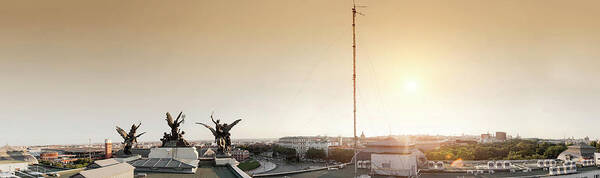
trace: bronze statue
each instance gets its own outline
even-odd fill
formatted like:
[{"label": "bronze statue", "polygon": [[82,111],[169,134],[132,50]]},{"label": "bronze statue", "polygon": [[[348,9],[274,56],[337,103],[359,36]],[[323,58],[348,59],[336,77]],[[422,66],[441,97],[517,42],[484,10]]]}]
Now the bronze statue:
[{"label": "bronze statue", "polygon": [[125,154],[130,155],[131,153],[130,149],[134,143],[137,143],[137,138],[146,133],[147,132],[144,132],[138,135],[135,135],[138,128],[140,127],[141,123],[136,126],[135,124],[132,125],[130,130],[128,134],[126,131],[121,128],[117,126],[116,127],[117,132],[121,135],[124,140],[121,144],[125,144],[124,151]]},{"label": "bronze statue", "polygon": [[167,112],[165,121],[166,120],[168,124],[171,129],[171,133],[170,134],[164,133],[163,138],[159,140],[163,141],[162,142],[162,147],[189,147],[192,145],[184,139],[183,140],[184,131],[180,131],[179,126],[184,122],[185,116],[181,111],[175,120],[173,120],[173,119],[169,112]]},{"label": "bronze statue", "polygon": [[230,133],[229,132],[233,126],[235,126],[239,121],[240,123],[241,119],[239,119],[230,124],[224,123],[222,125],[218,119],[215,121],[212,114],[211,114],[210,118],[215,125],[215,129],[203,123],[195,123],[202,125],[210,130],[215,138],[215,142],[218,146],[217,154],[228,154],[231,149]]}]

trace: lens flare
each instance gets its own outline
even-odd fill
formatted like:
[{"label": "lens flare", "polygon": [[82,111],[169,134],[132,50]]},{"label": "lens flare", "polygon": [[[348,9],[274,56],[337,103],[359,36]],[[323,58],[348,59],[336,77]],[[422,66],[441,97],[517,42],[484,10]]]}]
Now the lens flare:
[{"label": "lens flare", "polygon": [[458,158],[458,159],[454,161],[451,163],[451,167],[458,168],[462,168],[464,165],[463,160],[460,158]]}]

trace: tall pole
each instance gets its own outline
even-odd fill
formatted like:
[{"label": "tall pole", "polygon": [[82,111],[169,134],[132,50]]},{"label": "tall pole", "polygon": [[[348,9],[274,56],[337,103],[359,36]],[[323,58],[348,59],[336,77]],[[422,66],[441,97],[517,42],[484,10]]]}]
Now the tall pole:
[{"label": "tall pole", "polygon": [[357,173],[357,151],[358,153],[357,146],[356,124],[356,108],[357,104],[356,93],[356,23],[355,25],[357,11],[356,10],[356,6],[353,0],[352,16],[353,14],[352,24],[352,28],[353,42],[352,46],[353,50],[353,73],[352,77],[353,83],[353,113],[354,129],[353,127],[354,139],[354,177],[356,177]]}]

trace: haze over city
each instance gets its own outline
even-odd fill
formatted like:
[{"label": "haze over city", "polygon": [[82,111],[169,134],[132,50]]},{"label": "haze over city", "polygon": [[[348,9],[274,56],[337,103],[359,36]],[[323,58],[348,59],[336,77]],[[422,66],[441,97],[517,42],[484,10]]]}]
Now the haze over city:
[{"label": "haze over city", "polygon": [[[168,128],[164,123],[164,113],[184,111],[188,117],[181,128],[189,140],[212,140],[213,136],[195,122],[210,122],[209,115],[214,112],[216,118],[228,122],[244,119],[232,132],[236,138],[273,138],[292,135],[352,136],[352,69],[350,5],[347,0],[278,1],[177,1],[139,1],[7,1],[0,5],[0,94],[0,144],[20,145],[71,144],[87,143],[89,139],[99,142],[105,139],[121,140],[114,130],[115,125],[126,126],[141,122],[140,131],[149,132],[138,141],[158,141]],[[594,139],[599,122],[600,83],[596,82],[600,72],[600,27],[598,1],[517,0],[499,1],[470,0],[446,2],[377,0],[357,2],[368,6],[358,18],[358,91],[357,132],[371,136],[397,134],[459,135],[503,131],[523,137],[556,138],[589,136]]]}]

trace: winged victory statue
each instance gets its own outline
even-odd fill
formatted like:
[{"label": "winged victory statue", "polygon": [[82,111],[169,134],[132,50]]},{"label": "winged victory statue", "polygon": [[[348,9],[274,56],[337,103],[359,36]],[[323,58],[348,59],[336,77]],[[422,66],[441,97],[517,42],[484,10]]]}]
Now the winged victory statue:
[{"label": "winged victory statue", "polygon": [[228,154],[231,148],[230,133],[229,131],[238,123],[243,119],[239,119],[230,124],[224,123],[220,123],[220,120],[218,119],[215,121],[212,113],[210,117],[212,122],[215,124],[215,129],[210,126],[206,124],[197,122],[196,124],[198,124],[202,125],[210,130],[215,138],[215,142],[218,146],[218,148],[217,152],[221,154]]},{"label": "winged victory statue", "polygon": [[130,149],[132,148],[133,144],[137,143],[137,138],[146,133],[146,132],[136,135],[136,132],[139,127],[140,127],[141,123],[136,126],[135,124],[132,125],[130,130],[128,134],[124,129],[123,129],[117,126],[116,125],[116,130],[121,136],[124,140],[121,144],[125,144],[124,151],[125,154],[130,155],[131,153]]},{"label": "winged victory statue", "polygon": [[183,134],[184,136],[185,132],[180,130],[179,128],[184,121],[185,119],[185,115],[181,111],[175,120],[173,120],[173,118],[169,112],[167,112],[165,121],[166,120],[171,130],[170,134],[165,132],[163,138],[160,140],[163,142],[162,147],[189,147],[192,145],[184,139],[183,138]]}]

